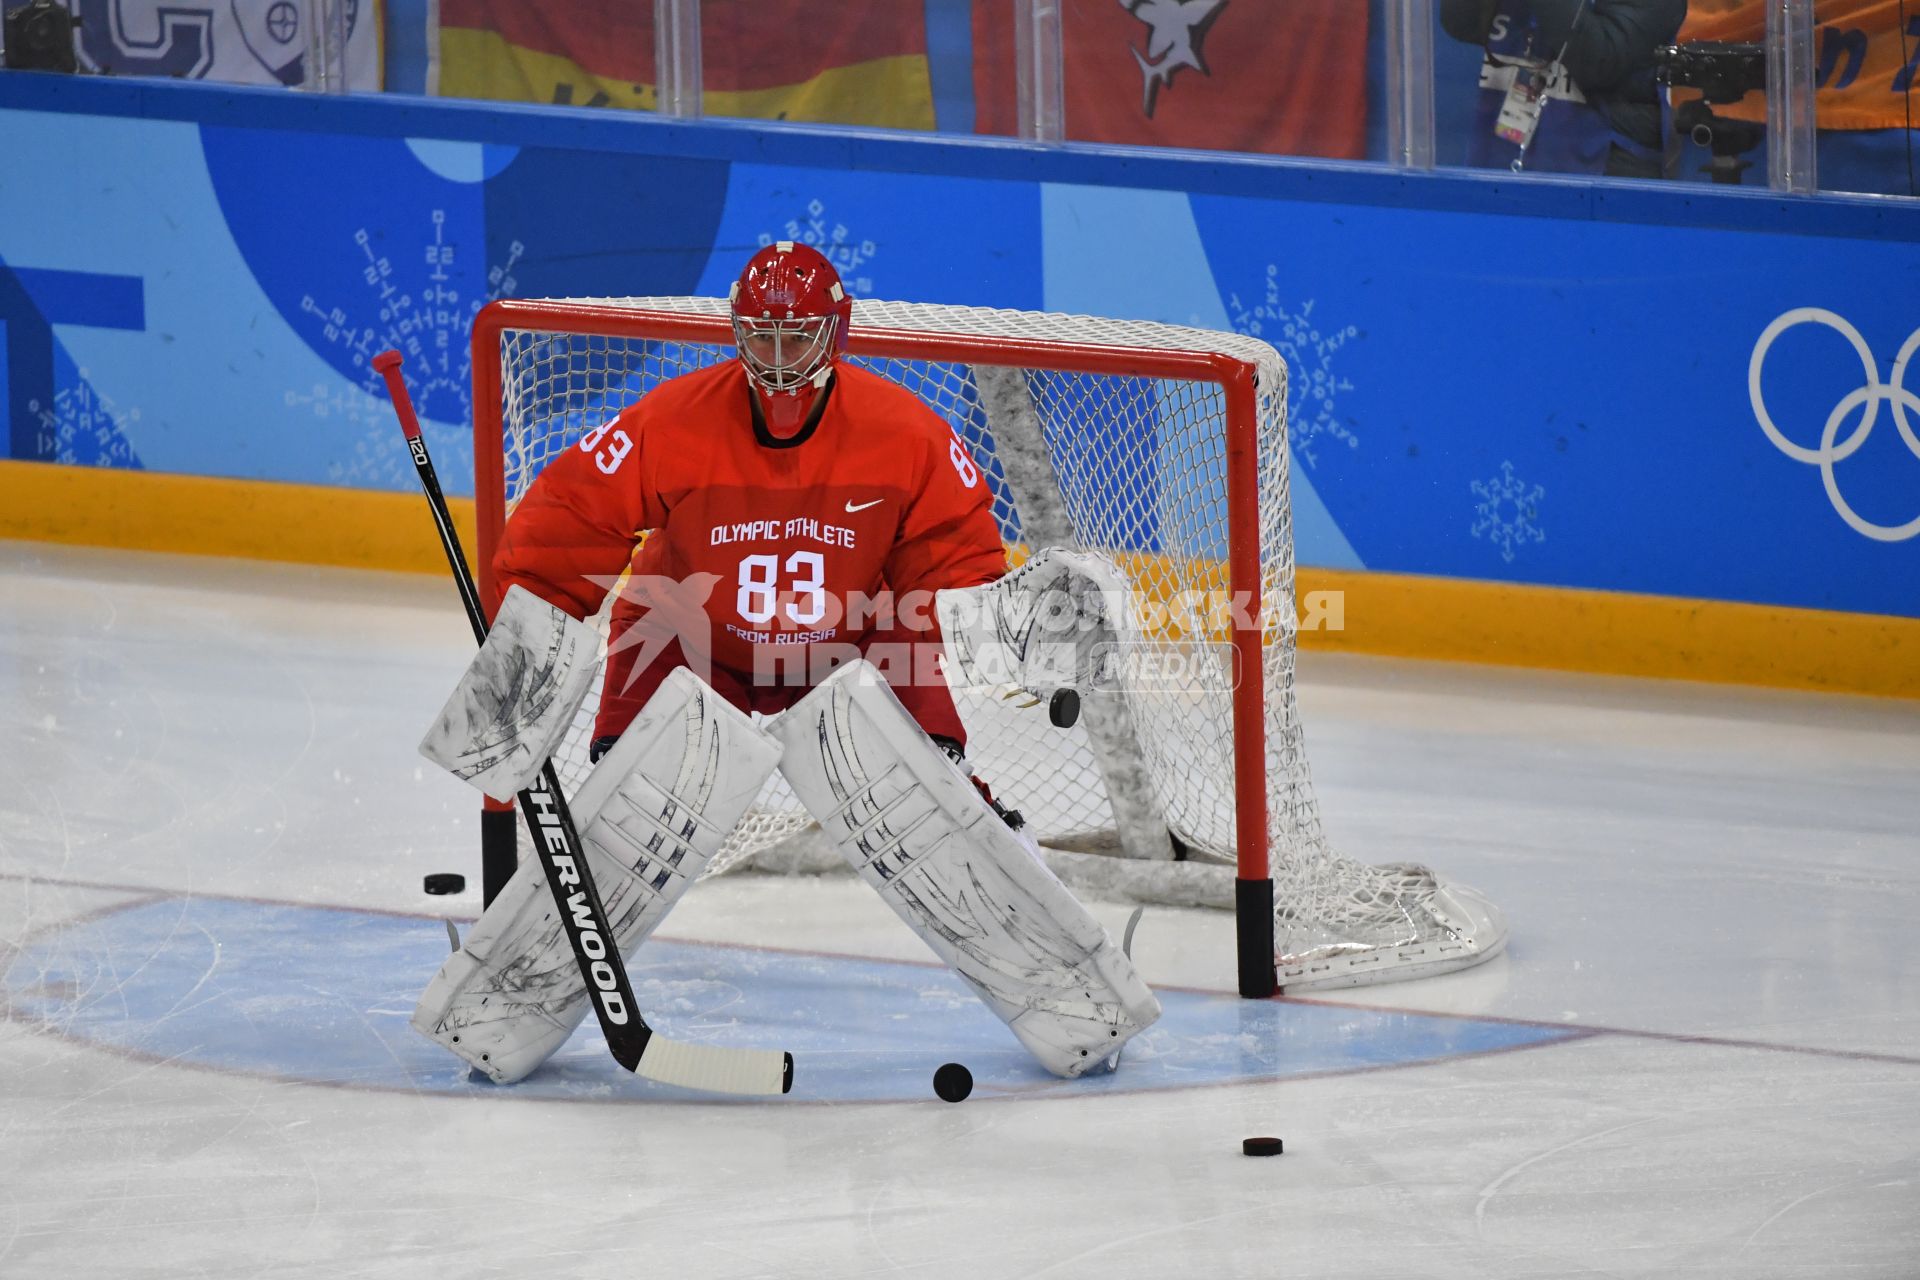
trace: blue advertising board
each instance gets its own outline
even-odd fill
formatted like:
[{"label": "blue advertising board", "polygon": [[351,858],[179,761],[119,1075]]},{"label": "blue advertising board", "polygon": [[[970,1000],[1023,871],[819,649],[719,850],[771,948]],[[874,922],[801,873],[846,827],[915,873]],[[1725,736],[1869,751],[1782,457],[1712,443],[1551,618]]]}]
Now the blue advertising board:
[{"label": "blue advertising board", "polygon": [[468,326],[492,297],[722,293],[749,251],[769,237],[809,239],[832,252],[857,295],[1164,320],[1258,334],[1288,358],[1298,558],[1309,564],[1920,617],[1920,403],[1904,381],[1920,332],[1920,208],[1889,202],[1543,179],[879,134],[834,134],[736,122],[689,124],[568,111],[12,75],[0,78],[0,371],[7,457],[191,474],[399,490],[413,481],[368,358],[389,345],[403,349],[444,477],[470,474]]}]

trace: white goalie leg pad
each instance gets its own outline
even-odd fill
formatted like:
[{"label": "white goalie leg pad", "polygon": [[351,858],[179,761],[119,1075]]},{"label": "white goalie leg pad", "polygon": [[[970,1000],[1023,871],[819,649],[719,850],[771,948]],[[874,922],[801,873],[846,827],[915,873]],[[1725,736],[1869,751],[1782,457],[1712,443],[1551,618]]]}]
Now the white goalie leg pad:
[{"label": "white goalie leg pad", "polygon": [[595,630],[518,586],[510,587],[485,641],[419,747],[422,755],[499,801],[509,801],[533,780],[559,743],[590,688],[598,667],[598,638]]},{"label": "white goalie leg pad", "polygon": [[1049,1071],[1072,1078],[1111,1060],[1125,1042],[1157,1019],[1161,1008],[1124,953],[910,716],[873,666],[858,660],[840,669],[774,722],[771,731],[784,745],[781,771],[828,838],[934,952],[963,978]]},{"label": "white goalie leg pad", "polygon": [[[780,759],[780,745],[691,673],[682,668],[669,676],[574,796],[572,808],[586,861],[602,898],[616,944],[624,956],[640,944],[703,870],[749,807]],[[411,1020],[415,1028],[503,1084],[522,1079],[555,1052],[591,1010],[584,984],[539,858],[528,856],[429,985]]]}]

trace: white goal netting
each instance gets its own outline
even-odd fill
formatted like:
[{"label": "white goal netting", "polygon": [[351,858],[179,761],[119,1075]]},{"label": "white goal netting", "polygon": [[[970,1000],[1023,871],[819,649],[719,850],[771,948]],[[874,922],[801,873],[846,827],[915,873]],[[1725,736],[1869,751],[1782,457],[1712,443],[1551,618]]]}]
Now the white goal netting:
[{"label": "white goal netting", "polygon": [[[1329,850],[1311,785],[1294,691],[1295,605],[1286,438],[1287,368],[1273,347],[1250,337],[1157,324],[944,306],[857,301],[855,362],[912,390],[951,425],[993,487],[995,514],[1013,562],[1046,545],[1097,551],[1122,568],[1133,590],[1134,633],[1125,649],[1118,692],[1091,696],[1073,729],[1055,729],[1044,708],[968,690],[956,693],[976,769],[1046,847],[1107,852],[1146,873],[1177,858],[1231,864],[1236,857],[1236,805],[1265,806],[1276,907],[1276,959],[1285,985],[1335,985],[1460,967],[1491,954],[1504,936],[1497,913],[1471,892],[1443,887],[1423,867],[1367,867]],[[495,425],[508,512],[551,458],[663,380],[733,356],[722,299],[642,298],[550,302],[499,332],[500,406],[475,401],[481,466]],[[1236,793],[1233,746],[1235,687],[1228,566],[1230,397],[1194,354],[1224,356],[1253,370],[1256,408],[1243,461],[1255,485],[1261,609],[1260,693],[1266,777]],[[709,873],[719,873],[807,828],[808,820],[777,775]],[[589,699],[556,762],[569,789],[584,778],[596,699]],[[648,327],[647,315],[711,322]]]}]

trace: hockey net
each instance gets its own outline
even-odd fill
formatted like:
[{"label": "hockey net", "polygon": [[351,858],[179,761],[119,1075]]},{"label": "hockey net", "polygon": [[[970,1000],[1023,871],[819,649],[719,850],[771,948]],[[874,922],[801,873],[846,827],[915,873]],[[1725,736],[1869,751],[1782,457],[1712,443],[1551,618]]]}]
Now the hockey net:
[{"label": "hockey net", "polygon": [[[1294,689],[1296,619],[1286,440],[1287,370],[1277,351],[1257,338],[1150,323],[921,304],[856,301],[849,359],[915,392],[951,425],[987,478],[1011,563],[1052,544],[1097,552],[1120,566],[1133,591],[1115,691],[1089,698],[1079,724],[1056,729],[1046,710],[994,691],[956,690],[974,767],[1008,806],[1020,811],[1063,879],[1136,899],[1228,905],[1234,881],[1273,881],[1272,949],[1279,984],[1296,989],[1413,977],[1478,963],[1505,942],[1500,914],[1480,896],[1410,864],[1370,867],[1330,850],[1312,790]],[[476,487],[483,594],[498,604],[489,564],[505,519],[547,462],[660,382],[733,356],[724,300],[685,297],[498,302],[483,311],[474,331]],[[777,774],[708,872],[716,875],[806,838],[809,820]],[[569,790],[585,778],[597,693],[583,708],[555,761]]]}]

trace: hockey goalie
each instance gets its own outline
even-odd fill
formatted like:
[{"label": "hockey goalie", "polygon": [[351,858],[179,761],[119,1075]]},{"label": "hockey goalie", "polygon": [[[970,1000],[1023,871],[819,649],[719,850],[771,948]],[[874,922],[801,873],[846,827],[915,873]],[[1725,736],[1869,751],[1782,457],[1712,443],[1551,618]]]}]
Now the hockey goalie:
[{"label": "hockey goalie", "polygon": [[[496,799],[509,799],[538,772],[570,726],[601,664],[592,618],[612,594],[608,650],[593,737],[594,768],[572,802],[582,844],[623,954],[638,948],[707,865],[776,768],[852,867],[1009,1028],[1045,1069],[1066,1078],[1118,1063],[1120,1047],[1159,1017],[1160,1007],[1119,946],[1047,869],[1018,823],[973,776],[946,666],[1045,696],[1084,683],[1115,604],[1112,568],[1086,555],[1046,550],[1009,575],[986,480],[948,425],[908,391],[843,360],[852,306],[830,262],[808,246],[782,241],[754,254],[731,292],[736,357],[661,384],[547,465],[514,512],[494,562],[506,595],[488,638],[422,745],[423,754]],[[588,1012],[585,989],[537,860],[527,858],[427,988],[413,1026],[501,1083],[524,1078],[557,1049]]]}]

